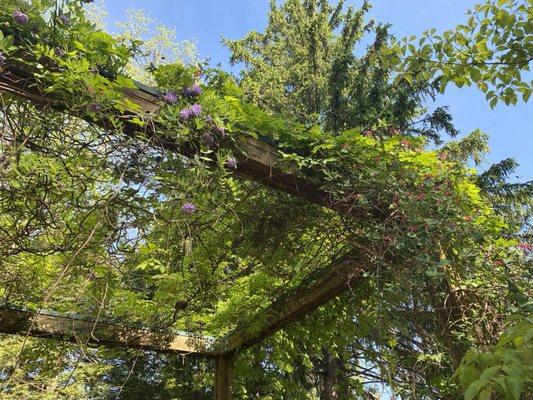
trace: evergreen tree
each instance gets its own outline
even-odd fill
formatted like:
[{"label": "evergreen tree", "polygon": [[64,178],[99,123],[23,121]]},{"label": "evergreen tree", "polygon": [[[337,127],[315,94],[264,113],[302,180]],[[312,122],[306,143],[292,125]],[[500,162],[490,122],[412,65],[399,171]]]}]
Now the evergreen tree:
[{"label": "evergreen tree", "polygon": [[325,0],[288,0],[279,5],[271,0],[267,26],[263,33],[253,31],[240,40],[224,40],[230,50],[232,63],[245,63],[240,83],[248,99],[268,110],[289,117],[296,117],[300,122],[308,124],[320,124],[324,129],[336,132],[356,127],[375,131],[384,136],[398,133],[424,135],[438,142],[440,133],[458,134],[451,122],[451,116],[442,108],[437,108],[430,114],[425,113],[422,101],[435,95],[437,84],[428,81],[413,85],[407,83],[393,84],[394,70],[376,56],[388,47],[391,38],[387,26],[366,20],[370,5],[366,0],[359,9],[340,1],[334,5]]}]

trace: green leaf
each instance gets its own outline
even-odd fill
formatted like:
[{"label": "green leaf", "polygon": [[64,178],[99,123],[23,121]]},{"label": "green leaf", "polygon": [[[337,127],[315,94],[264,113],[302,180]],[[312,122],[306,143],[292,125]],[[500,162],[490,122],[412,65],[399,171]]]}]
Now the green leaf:
[{"label": "green leaf", "polygon": [[7,50],[8,50],[13,47],[14,43],[14,36],[10,35],[6,37],[4,41],[4,49]]},{"label": "green leaf", "polygon": [[481,373],[476,367],[474,363],[466,363],[460,367],[458,373],[461,385],[465,390],[473,382],[478,379]]},{"label": "green leaf", "polygon": [[475,398],[480,390],[484,384],[484,382],[479,380],[477,380],[468,386],[467,390],[465,392],[465,400],[471,400]]},{"label": "green leaf", "polygon": [[476,68],[474,68],[470,70],[470,77],[474,83],[480,81],[481,77],[481,72]]},{"label": "green leaf", "polygon": [[486,386],[480,390],[477,397],[478,400],[490,400],[493,392],[493,388],[490,386]]},{"label": "green leaf", "polygon": [[487,381],[492,378],[500,371],[501,367],[498,365],[491,367],[484,370],[481,375],[479,379],[483,381]]},{"label": "green leaf", "polygon": [[511,400],[520,400],[521,392],[522,394],[523,384],[523,380],[518,378],[510,377],[506,377],[505,380],[505,385],[507,390],[507,394],[513,399]]},{"label": "green leaf", "polygon": [[129,88],[134,89],[137,87],[132,79],[130,79],[121,75],[118,75],[116,78],[116,83],[123,88]]}]

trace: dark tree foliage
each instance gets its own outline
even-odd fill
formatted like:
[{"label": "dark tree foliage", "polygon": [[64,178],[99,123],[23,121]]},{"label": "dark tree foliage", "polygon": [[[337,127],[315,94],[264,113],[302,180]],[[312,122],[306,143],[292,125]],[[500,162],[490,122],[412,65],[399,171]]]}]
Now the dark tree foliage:
[{"label": "dark tree foliage", "polygon": [[438,142],[442,131],[454,136],[457,132],[451,123],[451,117],[444,108],[439,108],[426,116],[422,107],[424,100],[433,98],[439,85],[435,82],[427,81],[412,85],[406,82],[393,83],[394,71],[376,55],[387,46],[391,38],[386,25],[366,20],[370,5],[366,0],[359,9],[342,1],[332,5],[329,1],[313,0],[289,0],[279,5],[271,0],[267,27],[263,33],[253,31],[242,39],[224,41],[232,53],[231,62],[245,63],[240,82],[247,98],[264,108],[309,124],[319,124],[327,130],[338,132],[356,127],[379,131],[380,135],[388,135],[400,132],[427,136]]}]

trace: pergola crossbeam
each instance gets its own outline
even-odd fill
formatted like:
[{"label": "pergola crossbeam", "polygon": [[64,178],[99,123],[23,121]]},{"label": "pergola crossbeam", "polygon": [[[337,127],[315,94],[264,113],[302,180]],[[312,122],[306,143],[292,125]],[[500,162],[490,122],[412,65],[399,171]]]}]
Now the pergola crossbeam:
[{"label": "pergola crossbeam", "polygon": [[[342,208],[332,203],[330,197],[314,183],[293,173],[284,172],[279,169],[280,152],[269,138],[257,139],[251,136],[241,138],[236,145],[231,144],[238,162],[236,174],[250,180],[308,201],[312,203],[336,209]],[[10,64],[5,66],[0,77],[0,93],[8,93],[40,105],[64,108],[59,100],[52,95],[39,90],[31,72],[27,70],[23,64],[17,65]],[[180,144],[174,139],[157,135],[157,126],[150,124],[143,126],[130,122],[134,118],[138,118],[139,114],[132,112],[131,114],[119,116],[122,122],[124,134],[148,141],[155,146],[187,156],[191,156],[197,151],[186,145]],[[138,106],[141,111],[146,117],[153,116],[163,105],[156,89],[149,88],[144,85],[137,83],[138,89],[123,89],[125,98]],[[88,115],[84,118],[92,123],[96,123],[106,127],[110,126],[109,121],[103,120],[96,120]]]},{"label": "pergola crossbeam", "polygon": [[[215,396],[217,400],[230,399],[232,394],[233,363],[234,355],[238,349],[251,346],[338,296],[361,277],[361,261],[345,258],[305,280],[296,288],[289,291],[273,302],[269,308],[258,312],[256,320],[262,321],[258,328],[252,330],[245,326],[214,343],[209,338],[138,329],[107,322],[91,321],[64,316],[40,314],[22,310],[0,308],[0,333],[16,334],[65,340],[73,342],[122,348],[135,348],[167,353],[193,354],[216,358],[215,385]],[[233,149],[238,160],[237,175],[310,202],[345,213],[350,211],[344,204],[336,204],[317,184],[297,174],[283,172],[279,167],[281,153],[269,139],[261,140],[249,136],[239,140]],[[7,65],[0,76],[0,93],[7,93],[45,107],[53,107],[67,111],[60,101],[49,94],[39,91],[32,73],[20,65]],[[187,156],[194,156],[195,150],[191,146],[181,145],[174,139],[157,135],[157,127],[150,124],[142,127],[129,121],[139,115],[133,113],[118,116],[123,123],[123,134],[138,138],[158,147]],[[147,117],[153,115],[163,106],[157,91],[139,84],[137,88],[122,91],[126,98],[137,105]],[[109,121],[80,116],[91,123],[95,123],[105,128],[109,126]]]},{"label": "pergola crossbeam", "polygon": [[46,314],[6,307],[0,307],[0,333],[23,335],[44,338],[54,338],[77,343],[99,346],[140,349],[166,353],[195,354],[214,358],[219,352],[215,350],[214,340],[209,338],[199,336],[135,329],[124,325],[106,322],[88,320],[67,316]]},{"label": "pergola crossbeam", "polygon": [[225,338],[224,345],[228,353],[240,348],[246,348],[258,342],[302,317],[310,313],[347,290],[352,285],[356,285],[363,275],[362,262],[346,258],[345,260],[337,262],[326,268],[317,275],[310,276],[294,289],[287,292],[273,302],[268,308],[258,312],[253,321],[262,321],[255,330],[245,326],[240,328]]}]

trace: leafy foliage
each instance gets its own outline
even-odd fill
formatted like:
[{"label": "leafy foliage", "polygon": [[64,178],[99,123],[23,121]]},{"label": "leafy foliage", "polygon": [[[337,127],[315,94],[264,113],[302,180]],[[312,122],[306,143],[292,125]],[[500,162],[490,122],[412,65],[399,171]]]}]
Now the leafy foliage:
[{"label": "leafy foliage", "polygon": [[[480,177],[467,165],[469,157],[479,158],[485,136],[478,131],[466,139],[435,150],[427,138],[438,141],[440,130],[456,133],[444,108],[427,115],[421,101],[436,88],[430,83],[394,85],[394,72],[376,58],[376,51],[388,48],[386,27],[376,27],[374,47],[362,59],[353,56],[353,47],[364,31],[373,27],[363,22],[367,4],[360,11],[321,1],[288,1],[280,7],[273,2],[266,34],[253,33],[242,41],[228,42],[236,60],[249,63],[241,83],[219,70],[177,63],[150,67],[151,77],[162,93],[158,110],[143,110],[122,94],[135,85],[125,74],[142,44],[118,41],[87,20],[80,2],[31,1],[2,0],[1,17],[6,66],[33,70],[37,88],[55,99],[54,107],[34,105],[3,93],[1,121],[5,129],[0,139],[0,293],[2,303],[41,310],[51,309],[169,332],[183,329],[200,334],[221,336],[236,329],[260,330],[265,322],[261,312],[284,293],[342,260],[349,268],[349,292],[253,349],[239,353],[237,392],[241,397],[350,398],[368,396],[385,386],[401,396],[415,398],[457,398],[461,389],[450,377],[457,366],[477,362],[474,356],[460,363],[467,349],[493,345],[494,338],[506,328],[505,317],[528,306],[528,249],[518,236],[528,213],[514,217],[523,200],[511,204],[497,187],[512,166],[492,169]],[[3,396],[44,398],[135,397],[135,387],[147,387],[146,398],[210,398],[208,363],[188,357],[183,368],[170,357],[84,349],[84,345],[62,348],[48,342],[7,339],[15,344],[1,352]],[[341,214],[236,178],[233,172],[244,140],[264,135],[278,142],[284,159],[278,167],[316,183],[347,212]],[[189,151],[187,158],[160,147],[161,140],[171,140]],[[146,136],[124,137],[125,115],[138,129],[146,128]],[[27,13],[27,23],[14,21],[14,11]],[[494,382],[484,378],[476,396]],[[520,380],[526,383],[528,370],[520,369]],[[265,61],[279,56],[279,66]],[[501,216],[513,216],[508,224]]]},{"label": "leafy foliage", "polygon": [[465,389],[465,399],[490,399],[494,393],[498,393],[506,398],[520,400],[524,385],[533,383],[532,359],[532,345],[531,340],[533,333],[533,325],[530,318],[525,318],[513,324],[500,338],[495,348],[488,352],[473,350],[467,353],[456,373]]},{"label": "leafy foliage", "polygon": [[[516,104],[520,96],[524,103],[528,101],[533,91],[529,75],[529,66],[533,58],[532,37],[533,27],[531,2],[519,0],[488,0],[483,3],[474,6],[466,23],[437,35],[435,28],[428,31],[416,42],[414,36],[405,40],[403,44],[398,44],[396,57],[404,58],[402,67],[406,70],[399,78],[412,83],[430,79],[438,75],[441,92],[451,81],[458,87],[475,85],[484,93],[492,108],[501,100],[507,105]],[[390,53],[384,53],[384,57],[390,57]]]}]

